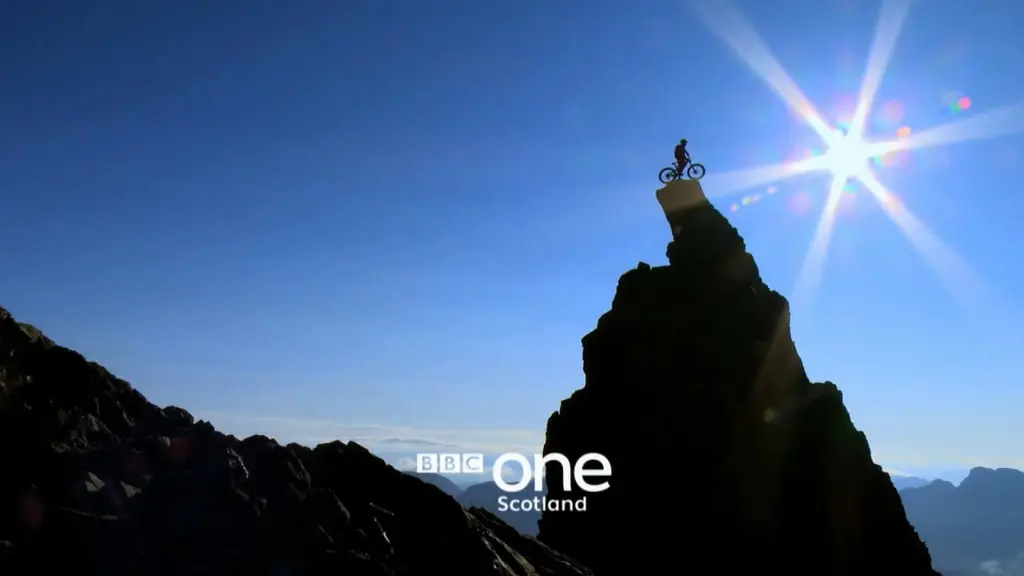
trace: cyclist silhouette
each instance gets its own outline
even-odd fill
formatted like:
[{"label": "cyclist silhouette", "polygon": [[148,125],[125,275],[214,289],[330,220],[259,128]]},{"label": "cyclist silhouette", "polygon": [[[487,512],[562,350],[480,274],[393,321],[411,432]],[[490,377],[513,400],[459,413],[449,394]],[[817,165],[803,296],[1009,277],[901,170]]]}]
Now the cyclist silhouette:
[{"label": "cyclist silhouette", "polygon": [[674,152],[675,159],[677,163],[679,173],[682,175],[683,171],[690,162],[690,156],[686,148],[688,143],[686,139],[682,139],[676,146]]},{"label": "cyclist silhouette", "polygon": [[685,177],[694,180],[699,180],[705,175],[705,168],[702,164],[693,162],[690,154],[687,149],[688,140],[682,138],[675,147],[674,152],[675,161],[674,165],[663,168],[659,173],[659,180],[663,183],[668,183],[673,180],[677,180]]}]

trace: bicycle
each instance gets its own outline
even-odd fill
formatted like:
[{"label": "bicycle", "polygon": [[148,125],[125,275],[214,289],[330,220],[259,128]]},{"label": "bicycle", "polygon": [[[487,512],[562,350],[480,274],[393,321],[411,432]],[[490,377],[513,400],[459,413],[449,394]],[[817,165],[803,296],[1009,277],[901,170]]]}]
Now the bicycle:
[{"label": "bicycle", "polygon": [[[678,163],[673,163],[673,165],[662,169],[659,173],[659,180],[663,183],[669,183],[670,181],[682,178],[683,172],[679,167]],[[689,178],[695,180],[700,180],[705,174],[705,168],[702,164],[689,162],[686,166],[685,175]]]}]

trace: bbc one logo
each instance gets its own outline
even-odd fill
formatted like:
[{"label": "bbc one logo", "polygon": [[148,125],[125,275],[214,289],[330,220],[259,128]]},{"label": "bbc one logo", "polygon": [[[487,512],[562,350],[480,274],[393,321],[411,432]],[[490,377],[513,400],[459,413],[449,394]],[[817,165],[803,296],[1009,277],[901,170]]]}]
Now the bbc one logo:
[{"label": "bbc one logo", "polygon": [[[600,493],[611,487],[609,480],[593,483],[588,478],[611,478],[611,464],[608,458],[598,453],[587,453],[573,463],[565,455],[557,453],[533,455],[532,460],[522,453],[503,453],[496,458],[492,467],[492,480],[503,493],[497,500],[498,511],[587,511],[587,493]],[[461,474],[484,474],[484,453],[421,453],[416,456],[416,473]],[[562,492],[576,497],[548,499],[544,489],[545,468],[553,463],[561,470]],[[507,465],[516,465],[522,472],[518,480],[510,482],[504,478],[503,471]],[[516,496],[532,484],[533,496]]]}]

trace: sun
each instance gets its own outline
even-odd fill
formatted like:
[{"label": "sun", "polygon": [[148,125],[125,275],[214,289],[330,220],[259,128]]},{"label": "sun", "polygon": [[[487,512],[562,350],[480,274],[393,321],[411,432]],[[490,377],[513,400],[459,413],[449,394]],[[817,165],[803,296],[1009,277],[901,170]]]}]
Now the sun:
[{"label": "sun", "polygon": [[870,143],[859,137],[837,130],[833,138],[829,138],[828,149],[824,155],[825,167],[837,178],[856,178],[868,172],[868,161],[872,156]]},{"label": "sun", "polygon": [[[845,183],[856,179],[858,189],[873,197],[933,270],[960,296],[965,288],[974,293],[987,290],[977,272],[889,190],[875,175],[874,161],[887,158],[889,154],[1019,133],[1019,120],[1024,107],[1018,103],[912,133],[907,125],[897,130],[895,139],[868,142],[864,137],[874,103],[913,0],[885,0],[878,17],[856,103],[848,118],[845,113],[838,126],[822,115],[785,70],[752,25],[732,1],[723,0],[719,2],[689,2],[699,18],[794,111],[821,140],[825,153],[808,155],[797,160],[759,166],[713,175],[717,184],[716,197],[813,172],[824,171],[833,175],[823,207],[793,294],[793,301],[803,301],[803,310],[810,308],[812,295],[820,281],[841,200],[846,197]],[[965,97],[956,103],[957,111],[971,107],[971,100]]]}]

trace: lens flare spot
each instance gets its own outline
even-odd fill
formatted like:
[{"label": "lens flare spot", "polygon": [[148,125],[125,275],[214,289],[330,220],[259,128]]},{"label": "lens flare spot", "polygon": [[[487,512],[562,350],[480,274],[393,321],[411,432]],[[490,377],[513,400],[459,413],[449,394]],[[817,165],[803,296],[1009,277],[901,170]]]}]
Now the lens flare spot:
[{"label": "lens flare spot", "polygon": [[775,194],[777,191],[777,187],[773,185],[767,188],[767,194],[772,195],[770,194]]},{"label": "lens flare spot", "polygon": [[738,211],[739,207],[740,206],[735,203],[733,203],[730,207],[730,211],[734,212]]},{"label": "lens flare spot", "polygon": [[903,118],[904,112],[902,104],[897,100],[890,100],[881,107],[880,116],[887,124],[894,124],[898,122]]},{"label": "lens flare spot", "polygon": [[744,207],[745,206],[749,205],[752,201],[750,196],[749,196],[742,198],[741,203]]},{"label": "lens flare spot", "polygon": [[791,212],[797,215],[802,215],[808,212],[812,204],[811,196],[807,192],[801,191],[789,197],[788,204]]},{"label": "lens flare spot", "polygon": [[970,98],[966,96],[961,96],[956,99],[950,104],[950,108],[952,112],[957,113],[964,111],[970,108],[972,104],[972,102]]},{"label": "lens flare spot", "polygon": [[911,133],[911,129],[907,126],[903,126],[896,131],[897,138],[905,138],[909,137]]}]

